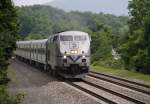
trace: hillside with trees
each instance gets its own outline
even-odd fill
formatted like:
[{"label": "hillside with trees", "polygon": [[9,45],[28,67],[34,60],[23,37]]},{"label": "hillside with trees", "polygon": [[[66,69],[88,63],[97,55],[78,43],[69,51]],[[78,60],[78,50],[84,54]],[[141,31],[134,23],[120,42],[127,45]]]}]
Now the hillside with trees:
[{"label": "hillside with trees", "polygon": [[78,12],[80,11],[64,12],[65,11],[49,6],[36,5],[32,6],[25,6],[18,8],[19,17],[21,25],[21,32],[20,30],[21,35],[25,36],[31,34],[38,34],[47,35],[59,32],[59,31],[70,30],[70,29],[74,30],[78,30],[87,29],[91,28],[96,31],[97,27],[97,24],[101,24],[107,26],[111,29],[113,35],[117,35],[115,36],[122,34],[122,36],[125,30],[125,33],[128,29],[127,20],[128,22],[128,17],[123,16],[119,16],[119,17],[113,15],[100,13],[99,14],[95,14],[90,12]]}]

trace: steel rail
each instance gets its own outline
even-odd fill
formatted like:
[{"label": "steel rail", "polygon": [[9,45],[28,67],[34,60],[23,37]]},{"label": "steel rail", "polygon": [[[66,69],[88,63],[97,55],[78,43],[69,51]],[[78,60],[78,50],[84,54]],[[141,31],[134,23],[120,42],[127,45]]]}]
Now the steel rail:
[{"label": "steel rail", "polygon": [[137,104],[145,104],[145,103],[141,101],[127,96],[122,94],[109,89],[105,88],[101,86],[85,80],[82,80],[83,82],[89,85],[93,86],[97,88],[105,91],[112,94],[120,97],[129,101],[133,102]]},{"label": "steel rail", "polygon": [[109,104],[117,104],[117,103],[111,100],[109,100],[109,99],[102,96],[91,91],[87,89],[76,84],[72,82],[65,82],[68,84],[74,87],[79,89],[80,90],[85,92],[101,100]]},{"label": "steel rail", "polygon": [[[95,71],[93,75],[93,71],[92,73],[89,73],[88,76],[98,79],[103,80],[108,82],[113,83],[117,85],[125,87],[130,89],[135,90],[139,92],[141,92],[145,94],[150,95],[150,90],[149,92],[148,88],[150,88],[150,87],[144,87],[143,89],[142,88],[138,88],[137,85],[135,87],[134,83],[130,82],[129,83],[128,85],[128,83],[129,82],[122,80],[118,79],[117,80],[115,76],[115,78],[111,76],[109,78],[109,74],[108,77],[106,74],[106,76],[102,74],[96,73],[96,74],[95,76]],[[131,85],[129,85],[129,84],[133,84]],[[124,82],[119,82],[122,81]],[[144,88],[145,88],[146,88],[145,90]]]}]

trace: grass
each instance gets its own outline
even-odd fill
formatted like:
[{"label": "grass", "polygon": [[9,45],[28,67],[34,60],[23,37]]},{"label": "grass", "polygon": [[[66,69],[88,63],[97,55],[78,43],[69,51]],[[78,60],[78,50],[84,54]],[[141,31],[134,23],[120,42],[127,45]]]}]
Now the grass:
[{"label": "grass", "polygon": [[9,68],[7,71],[7,73],[8,77],[12,80],[10,81],[17,82],[17,79],[15,70]]},{"label": "grass", "polygon": [[115,69],[111,68],[98,65],[95,66],[91,65],[92,72],[93,71],[102,73],[118,76],[123,78],[127,78],[133,80],[137,80],[141,81],[148,82],[150,83],[150,75],[148,75],[141,73],[133,71],[126,70],[122,69]]}]

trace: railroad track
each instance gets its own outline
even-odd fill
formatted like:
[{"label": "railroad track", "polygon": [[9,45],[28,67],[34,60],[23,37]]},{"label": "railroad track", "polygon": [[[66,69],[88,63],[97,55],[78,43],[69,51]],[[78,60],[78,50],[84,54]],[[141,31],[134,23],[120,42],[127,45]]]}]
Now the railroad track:
[{"label": "railroad track", "polygon": [[117,77],[115,77],[113,76],[100,73],[94,72],[91,71],[88,75],[88,76],[98,79],[106,81],[114,84],[128,88],[134,90],[145,94],[150,95],[150,85],[142,83],[137,83],[139,82],[132,81],[125,79]]},{"label": "railroad track", "polygon": [[112,104],[146,104],[146,103],[140,100],[136,99],[133,98],[120,93],[114,91],[107,88],[102,87],[102,86],[89,81],[85,79],[84,79],[79,82],[75,82],[69,81],[71,82],[67,81],[66,83],[74,87],[87,93],[95,97],[100,100],[104,101],[105,103]]},{"label": "railroad track", "polygon": [[[142,83],[137,83],[139,82],[132,81],[125,79],[124,79],[117,77],[112,76],[94,72],[90,72],[88,76],[84,79],[83,79],[79,82],[68,82],[66,83],[72,86],[89,94],[107,103],[114,104],[121,104],[125,103],[130,104],[150,104],[150,96],[149,98],[150,92],[150,85]],[[96,83],[95,82],[94,80],[101,81],[99,80],[104,81],[108,83],[111,83],[117,86],[121,86],[117,88],[119,88],[121,87],[126,89],[127,93],[116,91],[118,90],[112,90],[114,89],[110,87],[106,87],[106,83],[105,85]],[[132,90],[128,92],[128,89],[130,89]],[[92,78],[91,79],[91,80],[88,79]],[[134,92],[134,94],[131,93]],[[128,94],[129,92],[129,96]],[[106,94],[103,94],[104,93]],[[114,97],[111,97],[112,96]]]},{"label": "railroad track", "polygon": [[83,80],[84,82],[93,86],[94,86],[99,89],[103,90],[116,96],[118,96],[131,102],[138,104],[146,104],[144,102],[137,99],[133,98],[121,93],[117,92],[114,91],[107,88],[101,86],[97,84],[89,82],[90,81]]},{"label": "railroad track", "polygon": [[112,104],[118,104],[113,101],[109,100],[109,99],[104,97],[99,94],[96,93],[92,91],[87,89],[87,88],[84,87],[79,85],[80,84],[79,81],[77,85],[77,83],[69,82],[65,82],[68,84],[76,88],[89,94],[90,95],[94,96],[96,98],[105,102],[105,103]]}]

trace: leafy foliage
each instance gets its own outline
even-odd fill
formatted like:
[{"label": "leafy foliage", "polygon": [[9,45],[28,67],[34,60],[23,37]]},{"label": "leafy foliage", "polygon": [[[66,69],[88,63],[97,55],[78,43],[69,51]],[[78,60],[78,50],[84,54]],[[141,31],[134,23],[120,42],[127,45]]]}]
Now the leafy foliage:
[{"label": "leafy foliage", "polygon": [[131,0],[129,6],[130,14],[131,18],[129,22],[130,33],[129,33],[125,43],[121,46],[122,59],[123,57],[124,61],[126,68],[133,68],[139,71],[146,73],[150,73],[150,1],[148,0]]},{"label": "leafy foliage", "polygon": [[17,16],[16,11],[12,4],[11,0],[1,0],[0,3],[0,68],[7,67],[7,60],[11,57],[12,53],[12,52],[15,48],[15,44],[16,44],[15,42],[18,36],[16,33],[17,33],[18,29],[18,24],[16,24],[17,22]]},{"label": "leafy foliage", "polygon": [[15,99],[9,98],[11,97],[7,94],[6,87],[2,85],[0,85],[0,100],[1,104],[20,104],[21,103],[21,99],[25,96],[21,94],[19,94],[17,95]]},{"label": "leafy foliage", "polygon": [[1,0],[0,3],[0,104],[19,104],[20,102],[20,95],[17,96],[16,99],[11,99],[8,95],[6,89],[6,84],[8,83],[9,79],[7,77],[7,70],[8,62],[9,58],[12,56],[12,53],[16,46],[16,42],[18,35],[17,36],[18,28],[17,19],[17,15],[15,7],[12,5],[12,1],[10,0]]}]

